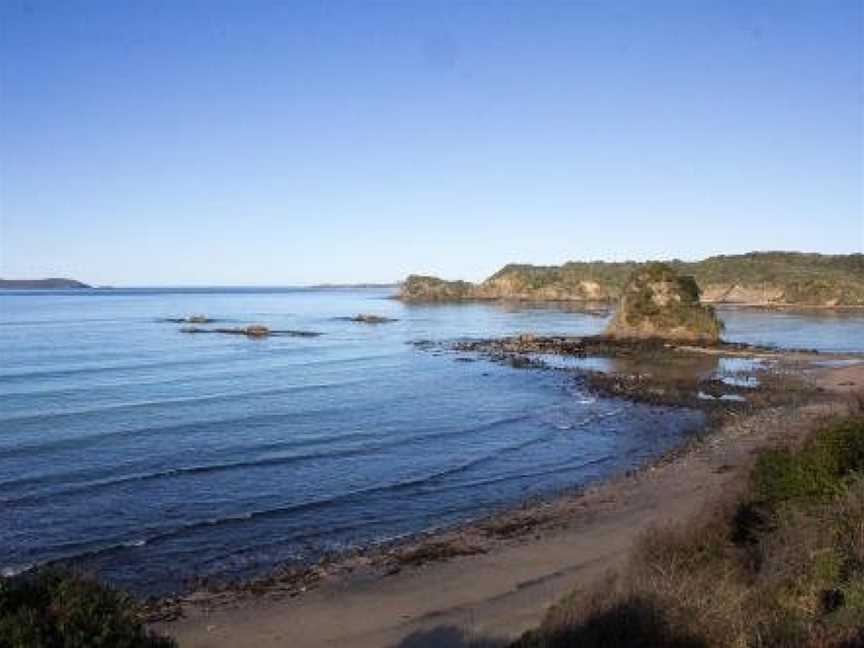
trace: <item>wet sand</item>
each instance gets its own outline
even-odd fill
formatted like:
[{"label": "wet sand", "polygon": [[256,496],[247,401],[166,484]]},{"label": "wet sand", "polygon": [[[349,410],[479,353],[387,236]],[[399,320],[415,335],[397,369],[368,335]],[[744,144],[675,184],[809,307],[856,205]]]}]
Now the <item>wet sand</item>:
[{"label": "wet sand", "polygon": [[499,646],[539,623],[549,606],[574,588],[588,588],[624,559],[640,532],[653,525],[692,519],[741,488],[758,449],[780,443],[795,443],[827,417],[859,408],[864,400],[864,364],[833,366],[817,365],[833,355],[795,357],[796,376],[808,383],[807,399],[770,404],[754,412],[729,412],[710,435],[640,470],[588,489],[423,538],[409,544],[342,559],[290,578],[262,581],[255,587],[189,595],[171,607],[184,615],[174,621],[155,623],[154,627],[177,638],[181,648],[350,646],[354,648],[418,647]]}]

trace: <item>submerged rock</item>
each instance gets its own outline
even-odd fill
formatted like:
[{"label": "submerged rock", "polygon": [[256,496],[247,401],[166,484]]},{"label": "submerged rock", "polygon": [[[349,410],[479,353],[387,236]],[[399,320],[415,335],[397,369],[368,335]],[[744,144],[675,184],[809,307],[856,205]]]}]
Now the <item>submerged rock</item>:
[{"label": "submerged rock", "polygon": [[239,335],[244,335],[252,337],[263,337],[271,334],[271,330],[267,327],[263,325],[250,325],[245,327],[227,328],[213,328],[185,327],[180,330],[184,333],[217,333]]},{"label": "submerged rock", "polygon": [[322,334],[316,331],[294,330],[273,330],[266,326],[258,324],[243,327],[227,328],[204,328],[191,326],[183,327],[180,332],[192,334],[199,333],[213,333],[233,335],[244,335],[248,337],[257,338],[272,336],[311,337],[316,337]]},{"label": "submerged rock", "polygon": [[723,325],[716,315],[713,308],[700,303],[700,291],[693,277],[679,275],[670,266],[660,263],[651,263],[634,271],[623,289],[618,310],[606,331],[607,336],[619,338],[656,338],[715,342],[719,340]]},{"label": "submerged rock", "polygon": [[261,337],[269,335],[271,332],[269,328],[263,325],[250,325],[243,329],[244,334],[248,336],[257,337]]},{"label": "submerged rock", "polygon": [[315,331],[299,330],[280,330],[278,331],[271,331],[271,334],[276,335],[282,335],[294,337],[318,337],[324,334],[320,332]]},{"label": "submerged rock", "polygon": [[172,323],[185,324],[200,324],[211,323],[215,321],[206,315],[197,314],[193,315],[190,315],[186,317],[174,318],[165,318],[161,321]]},{"label": "submerged rock", "polygon": [[349,321],[361,323],[374,324],[385,323],[398,321],[395,319],[372,314],[365,314],[361,313],[353,317],[347,318]]}]

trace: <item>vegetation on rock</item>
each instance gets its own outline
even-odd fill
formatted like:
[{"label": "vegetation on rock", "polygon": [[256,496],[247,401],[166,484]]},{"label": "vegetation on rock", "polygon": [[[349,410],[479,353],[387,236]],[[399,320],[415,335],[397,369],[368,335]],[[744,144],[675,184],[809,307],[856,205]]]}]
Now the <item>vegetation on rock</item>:
[{"label": "vegetation on rock", "polygon": [[[667,265],[680,274],[693,276],[706,302],[759,304],[763,305],[864,306],[864,254],[828,255],[789,252],[753,252],[745,255],[717,256],[696,262],[668,261]],[[594,261],[590,262],[570,262],[559,266],[507,265],[480,284],[446,281],[432,277],[412,276],[402,285],[402,299],[422,301],[443,301],[473,299],[502,299],[580,301],[618,299],[631,273],[646,264],[633,261],[617,262]]]},{"label": "vegetation on rock", "polygon": [[173,640],[157,636],[147,631],[139,619],[136,603],[128,596],[96,582],[71,573],[47,569],[34,574],[24,574],[11,578],[0,578],[0,648],[172,648],[176,646]]},{"label": "vegetation on rock", "polygon": [[464,281],[446,281],[435,277],[416,275],[410,275],[401,286],[400,294],[403,299],[421,301],[453,301],[473,298],[474,285]]},{"label": "vegetation on rock", "polygon": [[700,290],[693,277],[680,275],[667,265],[660,263],[652,263],[636,268],[622,291],[619,308],[606,331],[608,336],[626,338],[652,337],[709,341],[717,341],[723,328],[712,307],[700,304]]}]

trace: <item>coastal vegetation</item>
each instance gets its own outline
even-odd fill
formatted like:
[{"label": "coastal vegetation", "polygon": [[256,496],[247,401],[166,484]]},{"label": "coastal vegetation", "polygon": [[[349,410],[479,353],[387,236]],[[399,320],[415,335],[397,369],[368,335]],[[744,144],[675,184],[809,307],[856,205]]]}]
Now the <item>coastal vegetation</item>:
[{"label": "coastal vegetation", "polygon": [[476,292],[475,286],[469,282],[463,281],[448,281],[435,277],[419,275],[409,275],[400,288],[400,295],[405,299],[423,301],[448,301],[472,299]]},{"label": "coastal vegetation", "polygon": [[[744,255],[721,255],[694,262],[671,260],[665,263],[679,274],[692,276],[700,289],[704,302],[765,305],[842,306],[864,306],[864,254],[828,255],[791,252],[752,252]],[[433,277],[410,276],[402,285],[400,295],[407,301],[437,301],[501,299],[574,301],[606,301],[619,298],[629,278],[635,270],[647,264],[632,261],[618,262],[593,261],[589,262],[569,262],[559,266],[507,265],[480,284],[458,281],[446,281]]]},{"label": "coastal vegetation", "polygon": [[104,585],[70,572],[49,569],[30,574],[23,574],[9,578],[0,578],[0,648],[176,648],[175,642],[148,631],[140,620],[137,605],[129,596]]},{"label": "coastal vegetation", "polygon": [[623,338],[642,337],[660,337],[670,339],[686,339],[713,342],[718,341],[723,328],[712,307],[700,304],[700,290],[693,277],[676,273],[670,266],[660,263],[651,263],[640,267],[634,271],[622,291],[619,308],[606,331],[607,336]]},{"label": "coastal vegetation", "polygon": [[706,647],[757,646],[860,646],[864,641],[864,419],[861,415],[823,425],[798,448],[783,447],[761,453],[751,473],[749,487],[741,499],[719,506],[709,517],[692,526],[674,525],[650,530],[640,539],[625,570],[613,575],[596,591],[573,593],[553,608],[540,628],[525,635],[513,648],[550,648],[608,646]]}]

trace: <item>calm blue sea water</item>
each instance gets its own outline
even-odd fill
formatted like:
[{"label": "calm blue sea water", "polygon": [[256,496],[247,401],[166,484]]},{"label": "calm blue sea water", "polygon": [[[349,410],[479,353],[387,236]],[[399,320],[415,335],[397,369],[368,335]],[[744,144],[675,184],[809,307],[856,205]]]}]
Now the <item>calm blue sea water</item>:
[{"label": "calm blue sea water", "polygon": [[[558,308],[488,304],[406,305],[388,298],[389,290],[378,289],[136,290],[0,294],[0,568],[7,574],[47,560],[69,559],[139,593],[178,589],[189,576],[248,575],[282,561],[312,558],[323,550],[376,541],[469,518],[523,498],[596,479],[664,450],[700,424],[701,415],[592,397],[569,374],[516,369],[418,349],[410,341],[493,336],[522,332],[586,334],[602,330],[607,316]],[[722,311],[732,340],[831,350],[864,350],[864,317],[857,314],[806,314]],[[254,340],[234,336],[181,334],[178,325],[158,320],[203,312],[229,326],[260,322],[274,328],[321,331],[316,338],[282,337]],[[369,311],[400,320],[374,327],[339,318]]]}]

